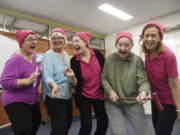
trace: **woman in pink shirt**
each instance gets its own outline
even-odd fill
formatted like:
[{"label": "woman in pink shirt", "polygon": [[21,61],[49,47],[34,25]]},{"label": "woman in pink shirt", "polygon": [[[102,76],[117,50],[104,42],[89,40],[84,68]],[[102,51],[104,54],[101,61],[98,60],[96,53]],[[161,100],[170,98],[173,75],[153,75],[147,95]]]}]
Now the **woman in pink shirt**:
[{"label": "woman in pink shirt", "polygon": [[104,63],[104,56],[98,51],[93,50],[89,48],[89,44],[90,34],[89,32],[78,32],[74,34],[73,39],[73,45],[76,50],[77,50],[77,54],[71,59],[71,67],[73,70],[77,79],[76,91],[75,96],[76,104],[79,109],[81,118],[81,127],[79,133],[79,135],[89,135],[91,134],[92,124],[92,113],[91,106],[93,106],[94,112],[96,116],[97,120],[97,128],[94,135],[105,135],[108,125],[108,121],[104,105],[104,101],[102,99],[104,95],[104,91],[101,84],[101,73]]},{"label": "woman in pink shirt", "polygon": [[156,135],[171,135],[173,128],[174,123],[177,117],[180,118],[180,89],[178,83],[178,74],[176,58],[173,52],[162,42],[164,33],[164,26],[161,24],[157,22],[153,21],[147,23],[144,27],[142,31],[142,40],[143,38],[142,50],[145,54],[145,67],[151,86],[151,92],[156,92],[164,108],[164,110],[159,112],[154,102],[152,100],[152,115],[153,125],[155,129]]}]

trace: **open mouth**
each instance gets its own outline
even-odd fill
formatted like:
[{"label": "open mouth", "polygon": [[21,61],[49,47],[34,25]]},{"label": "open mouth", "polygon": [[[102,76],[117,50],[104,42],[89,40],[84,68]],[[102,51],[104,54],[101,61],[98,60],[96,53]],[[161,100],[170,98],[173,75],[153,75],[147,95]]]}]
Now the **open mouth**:
[{"label": "open mouth", "polygon": [[146,42],[146,45],[153,45],[155,43],[153,42]]},{"label": "open mouth", "polygon": [[75,46],[75,48],[78,52],[80,49],[80,47],[79,46]]},{"label": "open mouth", "polygon": [[57,41],[56,43],[55,41],[55,45],[62,45],[62,42],[61,41]]},{"label": "open mouth", "polygon": [[31,49],[35,49],[36,47],[32,45],[30,47]]},{"label": "open mouth", "polygon": [[128,52],[119,52],[124,55]]},{"label": "open mouth", "polygon": [[56,45],[62,45],[62,42],[60,41],[55,41],[57,42],[54,42],[54,45],[58,46]]}]

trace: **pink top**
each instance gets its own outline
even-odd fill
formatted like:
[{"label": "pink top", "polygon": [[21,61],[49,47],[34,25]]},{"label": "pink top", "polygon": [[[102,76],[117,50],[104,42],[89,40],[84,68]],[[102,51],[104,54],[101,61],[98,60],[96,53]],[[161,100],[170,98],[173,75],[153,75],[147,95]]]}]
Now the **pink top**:
[{"label": "pink top", "polygon": [[104,93],[102,88],[101,87],[101,68],[95,54],[92,49],[89,49],[90,51],[91,56],[88,64],[87,62],[86,62],[80,58],[79,54],[77,54],[76,59],[76,60],[80,61],[81,70],[82,82],[82,95],[87,97],[89,98],[98,99],[103,97]]},{"label": "pink top", "polygon": [[168,48],[164,45],[165,50],[166,50],[165,52],[160,54],[157,56],[151,61],[148,55],[145,56],[145,67],[148,77],[149,80],[151,85],[151,92],[157,92],[159,98],[162,103],[170,104],[174,104],[174,102],[169,85],[168,84],[168,77],[176,77],[178,76],[178,72],[176,58],[173,52]]}]

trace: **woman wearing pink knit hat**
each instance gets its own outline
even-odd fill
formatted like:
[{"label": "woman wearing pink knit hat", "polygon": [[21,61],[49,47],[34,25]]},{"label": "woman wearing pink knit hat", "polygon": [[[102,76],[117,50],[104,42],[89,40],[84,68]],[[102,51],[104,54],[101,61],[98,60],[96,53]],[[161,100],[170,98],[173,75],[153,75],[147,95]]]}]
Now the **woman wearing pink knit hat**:
[{"label": "woman wearing pink knit hat", "polygon": [[[1,76],[0,82],[4,90],[3,91],[2,97],[1,99],[7,113],[12,124],[12,128],[14,133],[14,135],[35,135],[40,125],[41,120],[41,116],[40,109],[38,101],[38,88],[40,81],[41,77],[41,73],[40,68],[37,73],[36,70],[36,56],[37,58],[35,51],[37,44],[37,39],[36,35],[33,31],[29,30],[18,30],[16,33],[16,37],[19,44],[20,49],[12,55],[8,61],[7,61]],[[33,85],[36,80],[35,86]]]},{"label": "woman wearing pink knit hat", "polygon": [[71,82],[74,86],[76,83],[76,79],[73,72],[69,67],[69,61],[68,54],[63,49],[67,44],[66,34],[66,30],[61,28],[57,28],[52,31],[52,32],[50,36],[50,44],[52,48],[45,53],[43,60],[43,95],[45,99],[45,104],[47,108],[49,117],[51,118],[51,135],[67,135],[72,122],[72,105]]},{"label": "woman wearing pink knit hat", "polygon": [[[110,99],[105,101],[105,106],[109,121],[111,129],[112,135],[126,135],[126,130],[124,124],[125,117],[127,117],[128,121],[133,128],[135,135],[152,135],[145,116],[144,109],[142,104],[146,102],[144,99],[148,94],[150,90],[150,86],[147,78],[145,73],[144,64],[140,57],[131,52],[133,45],[133,39],[131,33],[125,32],[118,32],[116,37],[115,46],[118,51],[109,55],[106,59],[101,77],[101,81],[105,91],[105,99]],[[136,100],[117,100],[120,98],[126,98],[128,97],[136,97]]]},{"label": "woman wearing pink knit hat", "polygon": [[73,45],[77,52],[77,54],[71,59],[70,63],[73,70],[77,79],[77,84],[75,88],[76,90],[75,96],[76,106],[79,108],[81,120],[81,125],[79,133],[79,135],[89,135],[91,134],[92,124],[92,113],[91,106],[93,106],[94,112],[96,116],[97,120],[97,128],[94,134],[97,135],[105,135],[107,130],[108,125],[108,121],[106,113],[104,106],[103,95],[104,97],[104,91],[101,84],[101,73],[103,68],[104,62],[104,56],[98,51],[93,50],[89,48],[90,33],[88,32],[78,32],[74,34],[73,39]]},{"label": "woman wearing pink knit hat", "polygon": [[180,119],[180,88],[178,84],[178,72],[176,58],[173,52],[162,42],[164,33],[164,26],[158,22],[154,21],[151,21],[146,24],[143,29],[141,37],[143,38],[142,50],[145,54],[145,67],[151,87],[151,92],[156,92],[164,108],[164,110],[160,112],[157,108],[154,102],[152,100],[152,115],[153,125],[155,129],[156,134],[159,135],[171,135],[172,129],[173,131],[173,126],[178,114],[178,118]]}]

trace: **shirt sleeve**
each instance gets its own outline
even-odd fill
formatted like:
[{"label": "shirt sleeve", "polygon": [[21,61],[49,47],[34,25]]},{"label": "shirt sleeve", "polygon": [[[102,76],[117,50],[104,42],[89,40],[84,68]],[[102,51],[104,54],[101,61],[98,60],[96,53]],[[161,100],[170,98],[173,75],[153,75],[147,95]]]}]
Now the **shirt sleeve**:
[{"label": "shirt sleeve", "polygon": [[110,84],[108,80],[108,61],[106,58],[105,62],[101,76],[101,79],[102,85],[104,89],[106,94],[109,94],[110,91],[113,90],[111,85]]},{"label": "shirt sleeve", "polygon": [[139,93],[142,91],[146,91],[147,95],[149,94],[150,89],[150,85],[148,80],[147,77],[146,72],[145,74],[144,64],[141,58],[139,58],[137,62],[137,72],[136,77],[139,89]]},{"label": "shirt sleeve", "polygon": [[17,81],[20,77],[18,70],[18,66],[17,63],[20,63],[15,59],[9,59],[6,63],[2,73],[1,76],[0,82],[3,88],[7,89],[8,90],[14,90],[18,89],[17,86]]},{"label": "shirt sleeve", "polygon": [[49,57],[51,56],[45,55],[43,59],[43,80],[45,84],[49,85],[50,82],[55,82],[53,78],[53,65],[51,60],[49,59],[53,59]]},{"label": "shirt sleeve", "polygon": [[178,75],[177,63],[176,58],[174,54],[169,54],[169,55],[165,57],[165,69],[168,77],[177,77]]}]

